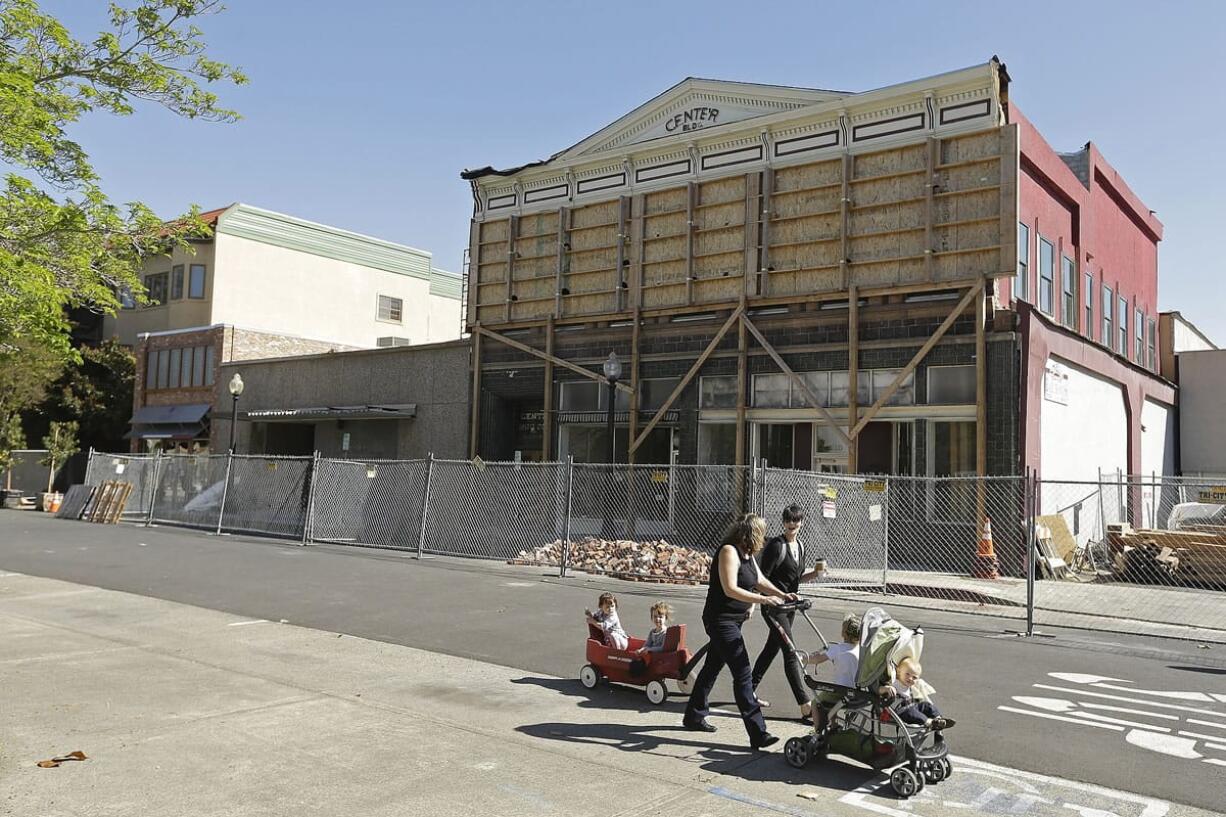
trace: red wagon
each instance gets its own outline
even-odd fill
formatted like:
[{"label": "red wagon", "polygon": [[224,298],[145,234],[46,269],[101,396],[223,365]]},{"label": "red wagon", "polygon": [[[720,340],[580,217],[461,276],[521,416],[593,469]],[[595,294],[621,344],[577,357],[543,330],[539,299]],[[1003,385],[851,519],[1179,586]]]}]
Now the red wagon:
[{"label": "red wagon", "polygon": [[[579,679],[586,688],[594,689],[603,677],[610,681],[644,687],[649,701],[657,705],[663,703],[668,695],[667,680],[673,680],[681,694],[689,694],[693,679],[688,675],[692,657],[685,645],[685,624],[670,626],[666,631],[663,650],[638,656],[634,652],[643,646],[645,640],[630,636],[627,650],[618,650],[603,643],[604,633],[589,623],[589,636],[586,643],[586,663],[580,670]],[[643,671],[631,674],[632,663],[641,658],[644,663]]]}]

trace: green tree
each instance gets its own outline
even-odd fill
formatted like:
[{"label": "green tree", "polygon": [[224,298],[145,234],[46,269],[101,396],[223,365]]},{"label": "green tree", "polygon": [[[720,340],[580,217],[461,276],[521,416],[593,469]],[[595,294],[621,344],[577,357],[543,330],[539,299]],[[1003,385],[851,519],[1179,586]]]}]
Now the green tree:
[{"label": "green tree", "polygon": [[49,474],[47,492],[52,492],[57,464],[62,465],[71,457],[80,450],[77,435],[79,428],[77,422],[73,421],[65,422],[52,422],[48,433],[43,439],[43,445],[48,453],[39,460],[40,464],[49,469]]},{"label": "green tree", "polygon": [[38,437],[47,431],[52,421],[77,421],[81,446],[107,451],[124,450],[124,437],[132,410],[136,360],[131,351],[112,338],[96,346],[87,346],[80,349],[80,361],[68,362],[59,378],[51,384],[36,416],[32,412],[27,415],[25,426],[29,436]]},{"label": "green tree", "polygon": [[8,480],[8,473],[19,459],[12,455],[12,451],[25,448],[26,441],[19,416],[11,415],[7,417],[0,416],[0,472],[6,475],[6,484]]},{"label": "green tree", "polygon": [[194,21],[224,9],[219,0],[135,0],[127,7],[111,4],[109,27],[88,41],[78,40],[58,20],[42,11],[35,0],[0,0],[0,161],[17,171],[6,174],[0,189],[0,348],[12,348],[18,338],[29,338],[64,358],[72,357],[64,308],[82,306],[102,312],[115,312],[121,291],[144,298],[138,274],[143,259],[186,244],[186,238],[207,234],[207,227],[195,217],[198,208],[168,224],[137,201],[119,206],[109,200],[84,148],[68,136],[68,128],[93,111],[129,116],[141,102],[157,104],[183,117],[228,122],[238,119],[206,87],[215,83],[246,83],[242,71],[206,57],[203,34]]}]

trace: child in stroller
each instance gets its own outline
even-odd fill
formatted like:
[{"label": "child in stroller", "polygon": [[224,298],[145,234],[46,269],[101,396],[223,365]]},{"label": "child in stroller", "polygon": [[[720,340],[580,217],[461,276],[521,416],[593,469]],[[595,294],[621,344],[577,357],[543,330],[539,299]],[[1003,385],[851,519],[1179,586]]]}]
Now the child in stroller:
[{"label": "child in stroller", "polygon": [[790,739],[785,745],[784,755],[790,765],[800,769],[814,758],[824,759],[830,753],[845,755],[880,769],[894,768],[890,776],[891,786],[899,797],[906,798],[920,791],[928,783],[939,783],[952,773],[948,745],[930,717],[920,724],[908,723],[897,711],[898,705],[907,706],[911,701],[899,694],[886,701],[879,693],[881,687],[893,684],[895,667],[906,659],[918,664],[923,648],[922,629],[911,630],[890,617],[881,608],[869,608],[860,621],[859,662],[853,687],[806,678],[806,682],[815,693],[814,709],[825,706],[827,713],[811,734]]}]

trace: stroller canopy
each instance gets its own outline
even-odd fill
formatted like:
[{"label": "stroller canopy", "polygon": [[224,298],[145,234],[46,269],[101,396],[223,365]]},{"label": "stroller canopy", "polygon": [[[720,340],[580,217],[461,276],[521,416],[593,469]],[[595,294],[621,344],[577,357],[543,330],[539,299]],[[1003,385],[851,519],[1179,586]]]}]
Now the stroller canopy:
[{"label": "stroller canopy", "polygon": [[888,683],[893,677],[893,666],[908,656],[915,661],[920,661],[923,647],[923,635],[904,626],[889,616],[882,608],[874,607],[867,610],[861,619],[860,656],[856,679],[856,687],[871,687],[885,679]]}]

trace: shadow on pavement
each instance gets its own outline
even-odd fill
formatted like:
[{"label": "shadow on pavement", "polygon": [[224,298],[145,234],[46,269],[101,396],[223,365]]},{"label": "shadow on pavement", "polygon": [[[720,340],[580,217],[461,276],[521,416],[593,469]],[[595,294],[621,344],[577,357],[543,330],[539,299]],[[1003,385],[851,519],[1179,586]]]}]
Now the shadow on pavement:
[{"label": "shadow on pavement", "polygon": [[736,718],[721,718],[721,732],[710,735],[688,731],[681,726],[659,726],[610,723],[599,724],[550,722],[520,726],[516,730],[529,736],[551,741],[609,747],[620,751],[674,757],[689,752],[692,759],[702,758],[701,767],[706,772],[757,782],[778,783],[827,789],[836,797],[851,791],[880,776],[876,771],[835,760],[812,764],[804,769],[794,769],[785,762],[781,751],[755,752],[748,747],[744,732]]},{"label": "shadow on pavement", "polygon": [[1190,666],[1168,665],[1168,669],[1187,672],[1193,672],[1206,674],[1226,676],[1226,669]]}]

